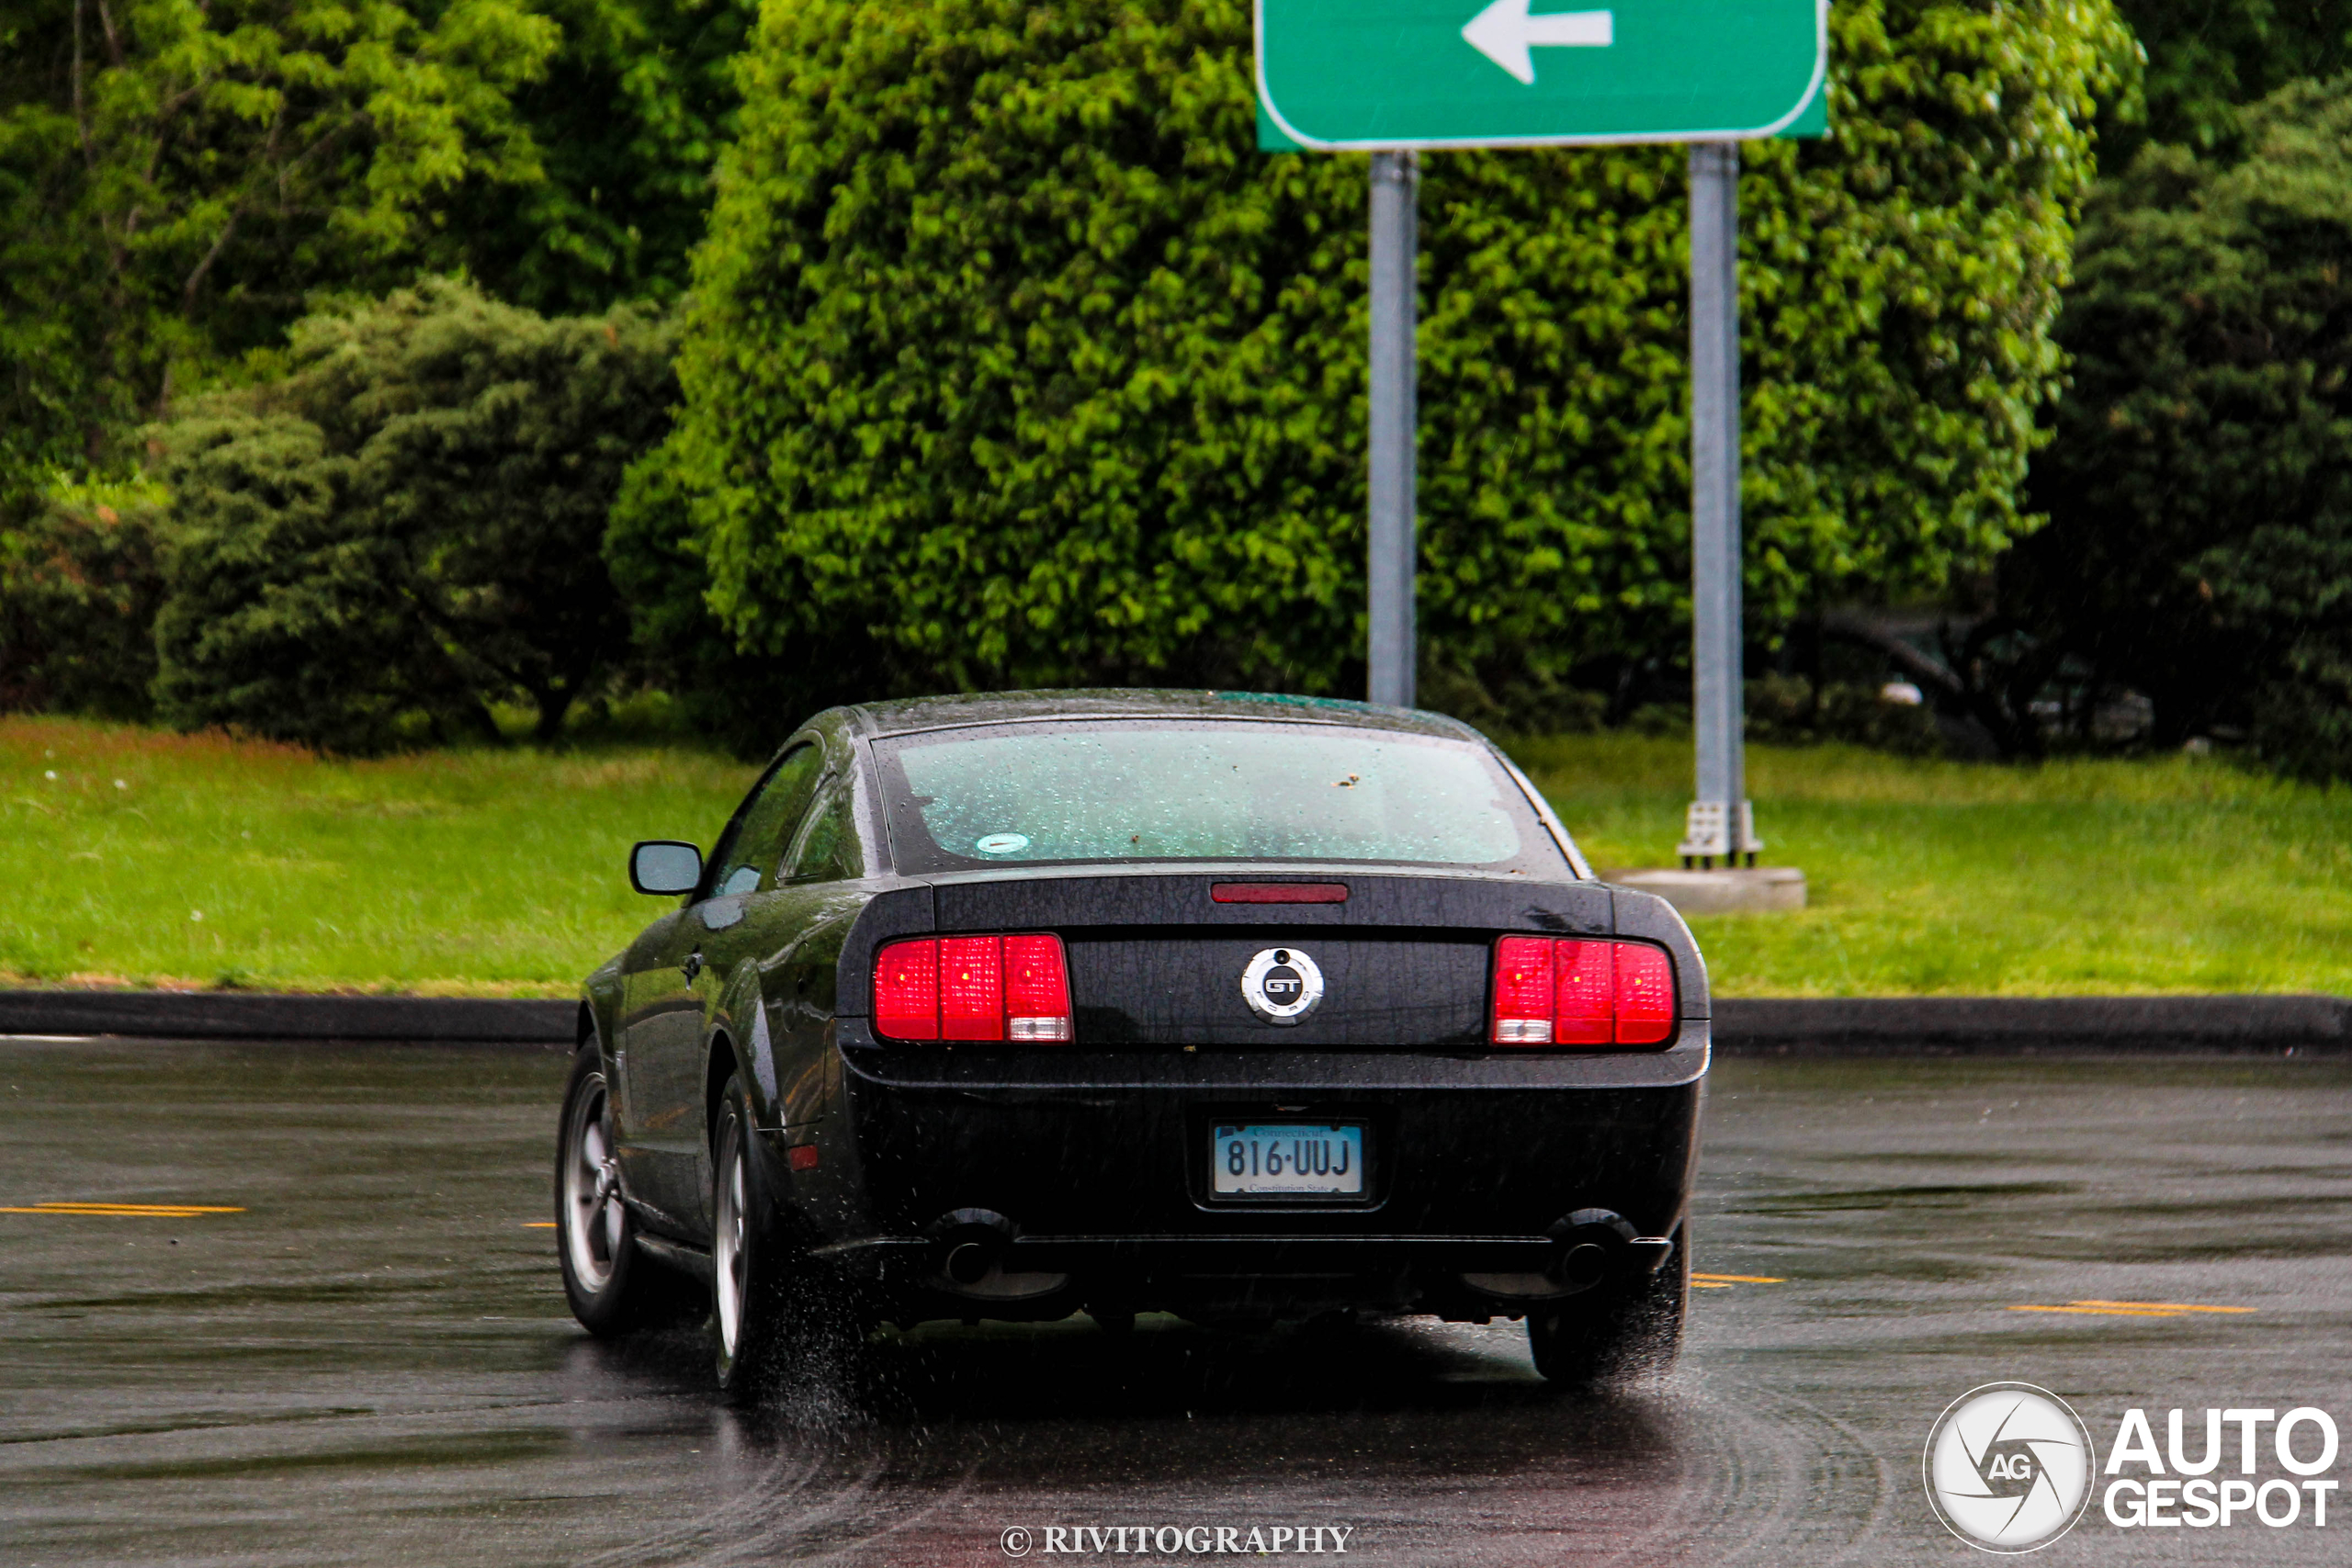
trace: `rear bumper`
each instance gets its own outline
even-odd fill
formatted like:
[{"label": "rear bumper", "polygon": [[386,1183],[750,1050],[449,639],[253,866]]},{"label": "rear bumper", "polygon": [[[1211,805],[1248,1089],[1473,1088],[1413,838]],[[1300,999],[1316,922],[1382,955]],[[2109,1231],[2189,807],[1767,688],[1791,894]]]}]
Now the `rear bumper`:
[{"label": "rear bumper", "polygon": [[[1009,1240],[1001,1267],[1010,1273],[1039,1272],[1148,1278],[1180,1275],[1337,1277],[1407,1270],[1539,1272],[1556,1259],[1559,1245],[1550,1236],[1266,1235],[1231,1235],[1104,1236],[1020,1235]],[[878,1275],[920,1280],[936,1272],[937,1241],[929,1237],[886,1237],[840,1243],[817,1249],[828,1258],[869,1258]]]},{"label": "rear bumper", "polygon": [[[1201,1319],[1294,1317],[1350,1309],[1483,1321],[1569,1300],[1584,1288],[1560,1278],[1565,1244],[1552,1236],[1268,1236],[1264,1235],[1019,1236],[977,1279],[964,1284],[949,1275],[943,1242],[925,1238],[875,1238],[820,1249],[876,1299],[878,1314],[910,1322],[943,1315],[1050,1321],[1085,1307],[1099,1312],[1169,1311]],[[1669,1246],[1614,1255],[1600,1285],[1623,1282],[1664,1262],[1679,1241],[1679,1224]]]},{"label": "rear bumper", "polygon": [[[1709,1048],[1706,1021],[1692,1020],[1667,1052],[1442,1055],[1397,1052],[1029,1052],[883,1048],[844,1041],[844,1117],[831,1138],[842,1159],[841,1203],[820,1231],[819,1253],[900,1301],[992,1315],[1057,1315],[1087,1302],[1277,1311],[1335,1303],[1469,1312],[1495,1303],[1462,1284],[1462,1275],[1534,1275],[1559,1263],[1566,1217],[1596,1209],[1623,1216],[1628,1235],[1672,1235],[1688,1207]],[[1209,1124],[1250,1118],[1357,1121],[1366,1128],[1367,1191],[1348,1201],[1218,1201],[1208,1189]],[[944,1268],[956,1234],[985,1235],[998,1270],[1030,1283],[961,1292]]]}]

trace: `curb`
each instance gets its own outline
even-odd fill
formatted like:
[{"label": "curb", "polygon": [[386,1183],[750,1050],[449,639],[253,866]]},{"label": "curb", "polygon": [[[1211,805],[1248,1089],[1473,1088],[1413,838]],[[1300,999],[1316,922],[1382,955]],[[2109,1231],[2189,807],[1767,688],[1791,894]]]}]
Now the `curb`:
[{"label": "curb", "polygon": [[[2320,995],[2250,996],[1722,999],[1714,1004],[1714,1043],[1720,1054],[1735,1056],[2032,1055],[2043,1053],[2305,1055],[2352,1052],[2352,998]],[[210,1040],[458,1043],[570,1048],[576,1037],[577,1002],[559,999],[452,998],[223,992],[0,990],[0,1035],[52,1035]]]},{"label": "curb", "polygon": [[1719,1052],[1737,1056],[2032,1055],[2041,1053],[2304,1055],[2352,1051],[2352,998],[2323,995],[2208,995],[2126,997],[1721,999],[1714,1003],[1714,1039]]},{"label": "curb", "polygon": [[141,1037],[188,1040],[292,1041],[491,1044],[568,1048],[574,1043],[579,1003],[561,999],[465,998],[220,992],[0,990],[0,1034]]}]

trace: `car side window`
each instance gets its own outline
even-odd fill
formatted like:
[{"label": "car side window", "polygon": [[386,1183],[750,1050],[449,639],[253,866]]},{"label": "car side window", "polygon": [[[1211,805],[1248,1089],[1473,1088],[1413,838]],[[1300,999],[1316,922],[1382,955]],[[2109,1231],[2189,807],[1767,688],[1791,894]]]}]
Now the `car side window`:
[{"label": "car side window", "polygon": [[863,857],[853,818],[853,793],[848,776],[841,773],[831,780],[801,831],[789,861],[789,879],[795,883],[853,879],[864,874]]},{"label": "car side window", "polygon": [[806,810],[822,767],[822,755],[815,744],[802,744],[787,753],[749,795],[714,853],[706,897],[719,897],[752,892],[775,869]]}]

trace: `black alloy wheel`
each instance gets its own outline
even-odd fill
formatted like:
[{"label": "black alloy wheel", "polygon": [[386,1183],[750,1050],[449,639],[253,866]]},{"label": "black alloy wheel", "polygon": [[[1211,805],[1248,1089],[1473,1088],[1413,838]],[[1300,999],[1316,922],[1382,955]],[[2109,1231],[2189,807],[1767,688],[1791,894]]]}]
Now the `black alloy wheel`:
[{"label": "black alloy wheel", "polygon": [[1653,1272],[1630,1281],[1611,1280],[1555,1307],[1530,1311],[1525,1321],[1536,1368],[1547,1381],[1569,1388],[1584,1388],[1607,1380],[1636,1375],[1661,1375],[1669,1370],[1679,1348],[1690,1288],[1691,1227],[1687,1218],[1677,1231],[1672,1257]]},{"label": "black alloy wheel", "polygon": [[718,1386],[729,1398],[756,1397],[787,1378],[818,1370],[812,1354],[823,1319],[808,1259],[786,1235],[771,1162],[753,1137],[751,1107],[739,1077],[730,1077],[720,1098],[713,1123],[713,1310],[710,1319]]},{"label": "black alloy wheel", "polygon": [[596,1038],[593,1034],[579,1049],[571,1067],[563,1103],[555,1170],[555,1217],[561,1274],[569,1303],[577,1320],[593,1333],[604,1337],[634,1328],[653,1315],[666,1282],[635,1247],[637,1227],[620,1190],[610,1091]]}]

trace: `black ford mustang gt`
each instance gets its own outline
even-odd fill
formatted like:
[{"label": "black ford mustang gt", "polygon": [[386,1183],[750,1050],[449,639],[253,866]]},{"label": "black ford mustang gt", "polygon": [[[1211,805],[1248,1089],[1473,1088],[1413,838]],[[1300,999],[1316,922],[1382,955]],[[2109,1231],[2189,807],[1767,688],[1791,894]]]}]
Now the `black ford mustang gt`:
[{"label": "black ford mustang gt", "polygon": [[1055,1319],[1081,1309],[1114,1327],[1146,1309],[1242,1323],[1351,1312],[1525,1317],[1538,1367],[1570,1382],[1673,1349],[1689,1286],[1688,1219],[1710,1028],[1704,970],[1685,925],[1660,898],[1597,883],[1540,795],[1476,732],[1438,716],[1355,704],[1221,693],[1018,693],[831,709],[792,736],[703,860],[693,844],[638,844],[632,883],[682,902],[588,979],[560,1130],[556,1191],[561,1270],[574,1313],[600,1334],[638,1323],[679,1271],[708,1282],[721,1385],[744,1388],[813,1325],[933,1318]]}]

